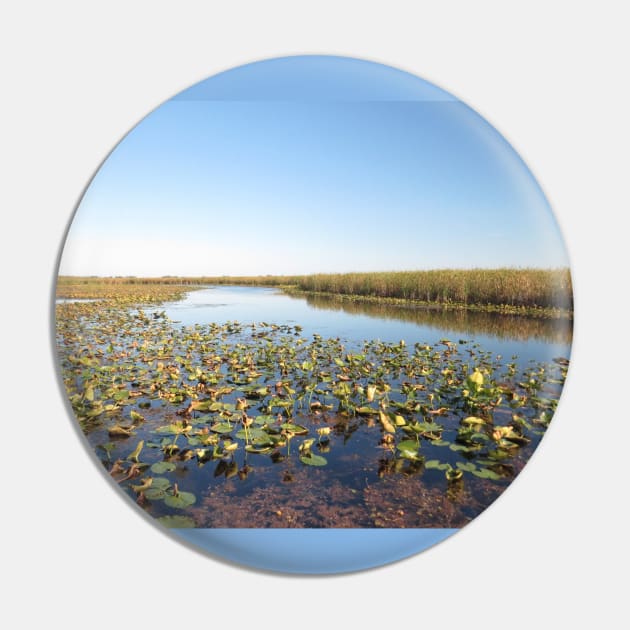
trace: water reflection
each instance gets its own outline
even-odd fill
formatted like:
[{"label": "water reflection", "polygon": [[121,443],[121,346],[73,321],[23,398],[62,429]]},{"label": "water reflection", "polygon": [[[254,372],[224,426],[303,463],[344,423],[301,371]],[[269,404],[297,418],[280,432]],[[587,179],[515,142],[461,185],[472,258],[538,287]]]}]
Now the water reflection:
[{"label": "water reflection", "polygon": [[568,320],[557,320],[460,310],[452,310],[417,308],[402,305],[380,304],[370,302],[352,301],[334,296],[312,295],[291,296],[301,301],[305,299],[308,305],[315,309],[340,311],[351,315],[364,315],[384,319],[408,322],[439,330],[447,330],[459,333],[465,336],[474,337],[480,334],[517,341],[523,341],[534,339],[556,344],[570,345],[572,340],[572,322]]},{"label": "water reflection", "polygon": [[160,307],[176,325],[193,326],[237,320],[242,323],[263,322],[292,325],[299,324],[306,339],[317,333],[324,337],[339,338],[358,347],[366,340],[379,340],[389,343],[396,343],[403,339],[410,348],[416,343],[435,344],[445,337],[455,340],[462,338],[478,342],[483,350],[507,357],[516,357],[523,368],[529,361],[549,361],[558,356],[569,357],[571,341],[571,322],[472,312],[431,310],[351,301],[321,296],[290,296],[276,289],[270,288],[231,286],[216,286],[189,292],[181,301],[168,303]]}]

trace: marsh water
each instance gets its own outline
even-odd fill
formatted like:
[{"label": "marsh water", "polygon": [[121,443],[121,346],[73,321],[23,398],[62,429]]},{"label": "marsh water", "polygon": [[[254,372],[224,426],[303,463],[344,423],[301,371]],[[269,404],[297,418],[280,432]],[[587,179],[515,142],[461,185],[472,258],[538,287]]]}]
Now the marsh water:
[{"label": "marsh water", "polygon": [[551,361],[555,356],[569,357],[572,323],[567,320],[533,318],[481,312],[417,308],[357,301],[348,301],[323,295],[290,296],[275,288],[268,288],[220,285],[190,292],[182,301],[167,304],[158,310],[165,310],[168,317],[186,326],[233,321],[244,323],[260,322],[299,325],[303,328],[303,335],[319,334],[325,337],[338,337],[350,344],[360,344],[365,340],[378,340],[394,343],[404,340],[409,347],[417,343],[434,344],[445,338],[474,340],[483,348],[508,359],[515,355],[520,366],[532,361]]},{"label": "marsh water", "polygon": [[[530,458],[554,412],[566,369],[555,359],[570,356],[571,321],[538,319],[465,311],[430,310],[342,300],[323,296],[292,296],[273,288],[215,286],[191,291],[181,300],[139,310],[131,305],[102,308],[90,303],[60,302],[58,344],[66,388],[88,440],[109,472],[148,512],[171,526],[220,527],[460,527],[484,510],[509,484]],[[246,434],[237,401],[247,399],[252,436]],[[479,368],[487,375],[483,385],[474,384],[468,377]],[[483,415],[476,428],[465,426],[466,415]],[[368,384],[379,383],[375,398],[366,395]],[[127,426],[129,435],[113,435],[112,427]],[[387,428],[387,418],[400,420],[401,426]],[[197,399],[207,406],[197,411],[190,403]],[[193,497],[193,504],[182,504],[182,497]],[[141,483],[155,484],[145,492]]]}]

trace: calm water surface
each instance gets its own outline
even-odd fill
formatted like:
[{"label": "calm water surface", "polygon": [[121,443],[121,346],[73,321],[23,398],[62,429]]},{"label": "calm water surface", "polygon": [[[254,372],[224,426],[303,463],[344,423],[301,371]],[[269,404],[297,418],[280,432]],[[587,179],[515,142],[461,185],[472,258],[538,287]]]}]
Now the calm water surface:
[{"label": "calm water surface", "polygon": [[571,323],[565,320],[548,320],[483,313],[418,309],[338,300],[321,296],[297,297],[289,296],[274,288],[230,286],[218,286],[190,292],[182,301],[167,304],[163,309],[170,318],[186,326],[216,322],[238,321],[242,323],[261,322],[302,326],[304,337],[317,333],[325,337],[339,337],[350,344],[377,339],[387,342],[397,342],[403,339],[409,347],[418,342],[431,345],[446,337],[454,340],[466,339],[478,342],[482,348],[509,359],[516,354],[519,364],[524,365],[530,361],[549,361],[557,356],[569,357],[571,338]]},{"label": "calm water surface", "polygon": [[[141,459],[147,466],[168,459],[176,468],[160,475],[196,497],[195,505],[179,511],[158,500],[143,505],[154,516],[181,514],[191,517],[197,527],[460,527],[481,512],[503,491],[531,455],[543,432],[532,426],[531,442],[513,452],[508,459],[493,462],[501,477],[495,482],[468,475],[462,484],[448,485],[443,470],[423,468],[397,456],[395,448],[383,446],[383,432],[378,419],[332,413],[308,413],[300,406],[294,421],[305,425],[314,438],[318,427],[331,426],[330,440],[313,445],[314,452],[324,454],[329,463],[321,468],[303,465],[297,457],[301,437],[279,450],[284,457],[276,461],[270,454],[247,454],[242,442],[230,460],[197,461],[194,446],[180,436],[176,455],[168,456],[154,442],[164,439],[157,429],[180,419],[185,403],[172,403],[147,392],[127,404],[124,410],[145,400],[149,407],[137,408],[147,420],[135,427],[133,437],[112,440],[107,429],[114,422],[127,422],[126,417],[94,421],[87,430],[88,438],[109,471],[114,461],[125,462],[140,440],[146,441]],[[165,311],[175,328],[229,322],[301,325],[300,337],[309,340],[315,333],[325,338],[340,338],[347,352],[354,352],[367,340],[379,340],[396,344],[403,339],[410,350],[417,343],[433,345],[445,338],[477,342],[481,349],[503,357],[499,364],[506,365],[514,354],[524,370],[530,362],[550,362],[554,357],[569,356],[571,337],[570,322],[477,313],[404,308],[326,298],[321,296],[293,297],[272,288],[217,286],[189,292],[184,299],[144,311]],[[456,466],[476,457],[457,450],[458,414],[438,415],[446,442],[422,439],[421,452],[424,461],[437,460]],[[136,352],[125,334],[117,340],[122,359]],[[494,412],[498,424],[506,424],[512,412],[506,402]],[[242,394],[238,385],[220,399],[233,405]],[[249,410],[251,418],[262,413],[262,401],[251,400]],[[401,384],[393,378],[393,400],[405,399],[396,389]],[[260,376],[271,388],[281,375]],[[130,481],[121,484],[133,499],[137,498]],[[560,390],[554,385],[542,395],[556,397]],[[470,345],[461,347],[461,359],[467,362]],[[103,446],[110,442],[111,451],[104,457]],[[279,331],[278,336],[294,339],[294,335]],[[61,345],[65,353],[81,352]],[[327,393],[321,400],[335,402]],[[239,342],[227,336],[226,344]],[[140,373],[148,364],[138,363]],[[400,431],[396,440],[406,439]]]}]

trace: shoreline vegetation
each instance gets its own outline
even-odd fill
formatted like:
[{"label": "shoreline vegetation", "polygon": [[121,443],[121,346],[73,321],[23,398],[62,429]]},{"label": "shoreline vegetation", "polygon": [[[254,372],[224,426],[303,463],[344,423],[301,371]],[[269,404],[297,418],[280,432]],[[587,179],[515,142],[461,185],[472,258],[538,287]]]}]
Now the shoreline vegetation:
[{"label": "shoreline vegetation", "polygon": [[[110,298],[137,301],[140,294],[145,294],[148,302],[164,301],[178,299],[192,289],[208,285],[231,285],[275,287],[290,295],[299,296],[325,296],[343,302],[365,302],[428,310],[461,310],[553,319],[573,319],[572,284],[569,269],[505,269],[442,270],[301,275],[297,276],[216,276],[184,277],[168,276],[156,278],[126,277],[97,277],[59,276],[57,284],[57,298],[94,299]],[[146,291],[139,290],[139,285],[152,288]]]}]

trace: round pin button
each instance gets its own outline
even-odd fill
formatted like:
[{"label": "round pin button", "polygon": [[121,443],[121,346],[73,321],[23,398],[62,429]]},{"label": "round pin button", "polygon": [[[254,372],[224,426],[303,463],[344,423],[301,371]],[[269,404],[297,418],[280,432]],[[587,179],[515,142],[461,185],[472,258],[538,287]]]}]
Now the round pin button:
[{"label": "round pin button", "polygon": [[373,62],[334,56],[296,56],[256,62],[208,78],[163,103],[128,133],[101,166],[81,199],[65,242],[56,287],[56,341],[59,369],[73,417],[111,486],[154,523],[205,552],[250,567],[292,573],[340,573],[381,565],[422,551],[457,532],[496,500],[525,466],[552,421],[568,369],[572,335],[573,303],[568,257],[554,216],[536,180],[510,145],[488,122],[447,92],[411,74]]}]

